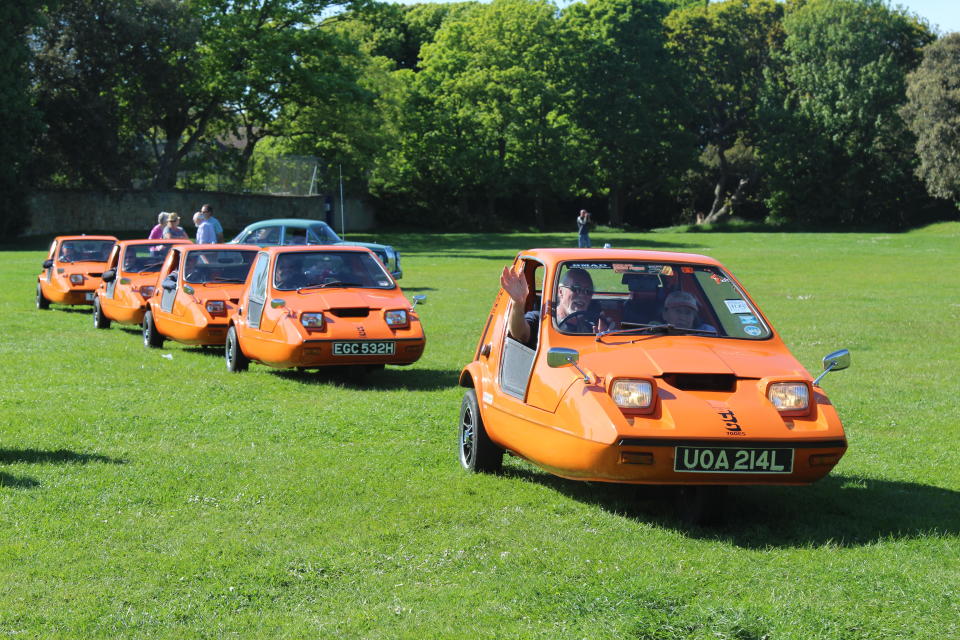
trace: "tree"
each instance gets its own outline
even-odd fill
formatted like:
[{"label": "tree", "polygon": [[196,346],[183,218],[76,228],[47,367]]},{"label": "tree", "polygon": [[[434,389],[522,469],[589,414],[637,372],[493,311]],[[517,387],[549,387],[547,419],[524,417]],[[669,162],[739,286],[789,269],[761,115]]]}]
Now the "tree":
[{"label": "tree", "polygon": [[960,201],[960,33],[952,33],[928,45],[923,51],[923,60],[917,69],[907,76],[907,102],[900,111],[917,140],[915,150],[920,162],[916,173],[925,183],[928,191],[932,196]]},{"label": "tree", "polygon": [[580,133],[578,154],[591,159],[596,165],[585,167],[587,173],[596,175],[595,190],[608,196],[610,224],[623,224],[625,203],[651,192],[678,175],[688,163],[692,148],[690,137],[685,135],[679,124],[681,101],[678,91],[680,72],[672,63],[665,48],[666,33],[662,23],[670,7],[659,0],[590,0],[570,6],[564,18],[576,37],[576,47],[569,54],[567,62],[570,81],[576,92],[573,111]]},{"label": "tree", "polygon": [[763,95],[765,134],[760,153],[768,175],[768,203],[772,220],[832,225],[871,224],[900,227],[929,202],[911,171],[913,140],[897,110],[904,101],[905,76],[919,61],[921,48],[934,38],[925,27],[899,10],[892,10],[879,0],[811,0],[797,4],[784,18],[785,41]]},{"label": "tree", "polygon": [[29,81],[28,63],[30,58],[26,35],[29,29],[38,18],[39,2],[0,3],[0,40],[6,44],[0,49],[0,110],[4,115],[6,130],[0,138],[0,205],[0,234],[7,238],[14,237],[29,221],[24,216],[26,193],[26,168],[30,160],[32,141],[38,125],[28,91]]},{"label": "tree", "polygon": [[756,180],[756,165],[752,161],[738,167],[730,160],[729,153],[738,144],[741,149],[740,158],[751,156],[757,135],[756,120],[758,103],[772,51],[779,48],[782,38],[783,5],[770,0],[728,0],[704,6],[700,4],[672,12],[666,20],[669,35],[668,48],[679,66],[685,70],[685,98],[689,103],[690,129],[698,134],[700,147],[706,151],[705,164],[715,168],[712,204],[701,222],[712,223],[731,213],[734,206],[743,200],[745,189]]}]

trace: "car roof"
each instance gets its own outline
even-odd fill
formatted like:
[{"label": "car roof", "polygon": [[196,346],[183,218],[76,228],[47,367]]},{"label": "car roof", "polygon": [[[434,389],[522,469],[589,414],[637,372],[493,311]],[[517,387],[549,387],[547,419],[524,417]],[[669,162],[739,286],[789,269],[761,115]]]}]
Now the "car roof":
[{"label": "car roof", "polygon": [[253,230],[268,226],[283,226],[306,227],[318,224],[327,224],[322,220],[291,218],[279,218],[275,219],[264,220],[252,223],[246,226],[244,230]]},{"label": "car roof", "polygon": [[677,252],[625,249],[605,249],[537,248],[519,252],[518,257],[533,257],[550,264],[566,261],[579,260],[584,261],[637,260],[667,262],[678,262],[706,264],[721,266],[720,262],[711,257],[698,254]]},{"label": "car roof", "polygon": [[258,249],[270,254],[271,256],[284,253],[300,253],[323,252],[335,252],[339,253],[346,252],[371,253],[373,252],[366,247],[360,246],[335,244],[337,245],[298,245],[272,246]]},{"label": "car roof", "polygon": [[233,251],[242,250],[259,251],[260,247],[256,245],[246,244],[212,243],[204,244],[200,244],[184,243],[191,245],[184,250],[187,252],[198,250],[216,250]]},{"label": "car roof", "polygon": [[137,239],[133,240],[126,240],[118,241],[118,245],[126,247],[126,246],[149,245],[162,245],[185,244],[191,244],[191,241],[186,239]]},{"label": "car roof", "polygon": [[81,234],[77,235],[65,235],[57,236],[53,239],[57,241],[76,240],[104,240],[117,242],[118,240],[116,237],[107,235],[88,235]]}]

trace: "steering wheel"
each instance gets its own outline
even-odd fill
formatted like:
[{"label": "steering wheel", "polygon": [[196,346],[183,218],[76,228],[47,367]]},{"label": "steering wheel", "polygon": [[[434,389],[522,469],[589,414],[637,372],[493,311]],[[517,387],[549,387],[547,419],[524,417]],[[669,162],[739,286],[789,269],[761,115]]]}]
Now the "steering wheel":
[{"label": "steering wheel", "polygon": [[[577,311],[566,316],[563,320],[558,323],[558,329],[566,331],[573,331],[573,321],[581,317],[586,318],[592,315],[589,310],[580,310],[582,311]],[[571,326],[565,327],[569,322]]]}]

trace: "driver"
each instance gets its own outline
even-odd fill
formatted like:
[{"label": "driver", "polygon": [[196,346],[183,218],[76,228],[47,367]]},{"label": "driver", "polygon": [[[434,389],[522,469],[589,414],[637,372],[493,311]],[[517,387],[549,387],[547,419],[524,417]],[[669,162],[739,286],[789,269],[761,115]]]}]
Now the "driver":
[{"label": "driver", "polygon": [[[556,309],[556,323],[564,332],[583,333],[594,333],[597,327],[599,312],[590,310],[594,288],[591,276],[585,269],[571,268],[565,273],[558,287]],[[510,312],[508,329],[511,337],[529,346],[535,344],[542,314],[539,309],[524,313],[523,308],[529,293],[529,288],[525,278],[520,274],[514,273],[509,266],[504,268],[501,277],[501,285],[513,302]]]},{"label": "driver", "polygon": [[298,289],[306,285],[306,281],[301,264],[291,260],[281,260],[277,267],[276,274],[276,287],[283,289]]}]

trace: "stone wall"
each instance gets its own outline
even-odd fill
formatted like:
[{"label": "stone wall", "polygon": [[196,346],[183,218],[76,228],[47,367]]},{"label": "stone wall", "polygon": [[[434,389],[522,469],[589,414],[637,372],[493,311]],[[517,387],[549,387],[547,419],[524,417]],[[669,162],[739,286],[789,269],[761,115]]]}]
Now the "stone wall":
[{"label": "stone wall", "polygon": [[[327,220],[325,198],[321,196],[272,196],[209,192],[172,191],[168,192],[135,191],[92,192],[88,191],[37,191],[28,200],[29,224],[23,235],[53,235],[102,231],[143,231],[144,237],[156,223],[160,211],[174,211],[180,214],[181,224],[190,234],[194,232],[192,217],[202,204],[210,204],[228,239],[252,222],[274,218],[301,218]],[[347,232],[371,230],[376,224],[371,209],[362,200],[346,197],[343,217]],[[332,204],[331,224],[337,232],[343,232],[339,197],[334,197]]]}]

